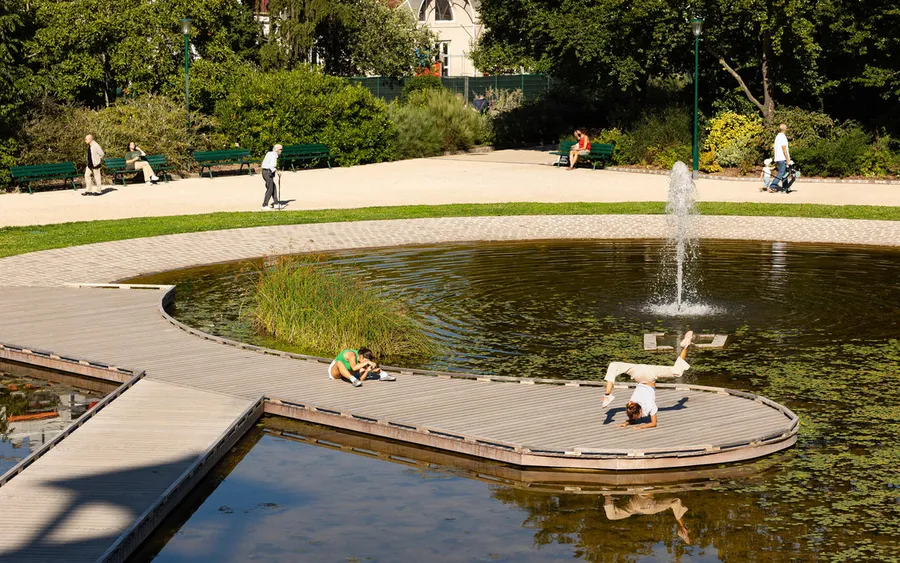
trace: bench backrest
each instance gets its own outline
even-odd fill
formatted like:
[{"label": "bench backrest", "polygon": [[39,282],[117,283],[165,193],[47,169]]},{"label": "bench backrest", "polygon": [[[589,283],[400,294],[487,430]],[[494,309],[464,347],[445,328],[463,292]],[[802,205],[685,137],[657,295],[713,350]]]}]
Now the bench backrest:
[{"label": "bench backrest", "polygon": [[590,155],[595,156],[610,156],[614,153],[615,144],[614,143],[610,144],[592,144],[591,148]]},{"label": "bench backrest", "polygon": [[330,152],[326,144],[299,144],[297,145],[291,145],[283,147],[281,156],[298,156],[318,154],[327,154]]},{"label": "bench backrest", "polygon": [[[104,162],[107,167],[112,170],[122,170],[126,168],[126,158],[118,158],[112,157],[110,158],[105,158]],[[165,155],[160,154],[158,155],[147,155],[145,158],[148,163],[153,167],[166,166],[166,159]]]},{"label": "bench backrest", "polygon": [[15,166],[10,167],[10,171],[13,178],[20,179],[59,176],[70,174],[73,176],[77,175],[74,162],[65,162],[63,163],[43,164]]},{"label": "bench backrest", "polygon": [[575,144],[578,144],[574,141],[560,141],[558,152],[568,153]]},{"label": "bench backrest", "polygon": [[193,154],[194,159],[198,161],[204,161],[225,160],[236,159],[250,156],[250,150],[243,148],[236,148],[234,149],[230,149],[211,151],[195,151]]}]

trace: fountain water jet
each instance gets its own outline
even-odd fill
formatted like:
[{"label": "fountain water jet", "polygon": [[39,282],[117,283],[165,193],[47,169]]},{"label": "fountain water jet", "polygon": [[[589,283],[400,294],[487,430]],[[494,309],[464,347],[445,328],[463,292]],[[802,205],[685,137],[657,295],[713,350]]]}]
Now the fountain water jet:
[{"label": "fountain water jet", "polygon": [[[696,292],[692,266],[697,256],[695,225],[697,214],[695,202],[696,189],[689,167],[679,160],[674,165],[670,173],[669,192],[666,210],[669,233],[665,253],[663,257],[658,290],[659,300],[649,306],[649,310],[657,314],[672,316],[690,316],[707,314],[714,312],[715,308],[703,303],[696,302]],[[674,301],[670,293],[674,287]]]}]

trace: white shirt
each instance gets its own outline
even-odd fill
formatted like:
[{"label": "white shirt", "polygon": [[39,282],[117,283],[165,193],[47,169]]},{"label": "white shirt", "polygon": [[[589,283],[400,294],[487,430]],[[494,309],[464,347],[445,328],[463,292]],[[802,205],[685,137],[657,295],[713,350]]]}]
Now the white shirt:
[{"label": "white shirt", "polygon": [[774,161],[787,161],[783,148],[788,148],[788,141],[786,135],[783,133],[779,132],[776,137],[774,145]]},{"label": "white shirt", "polygon": [[269,151],[265,156],[262,163],[261,168],[276,172],[277,168],[276,167],[277,163],[278,155],[275,151]]},{"label": "white shirt", "polygon": [[638,384],[635,388],[630,400],[640,405],[642,412],[642,417],[651,416],[655,415],[659,411],[655,401],[656,389],[644,384]]}]

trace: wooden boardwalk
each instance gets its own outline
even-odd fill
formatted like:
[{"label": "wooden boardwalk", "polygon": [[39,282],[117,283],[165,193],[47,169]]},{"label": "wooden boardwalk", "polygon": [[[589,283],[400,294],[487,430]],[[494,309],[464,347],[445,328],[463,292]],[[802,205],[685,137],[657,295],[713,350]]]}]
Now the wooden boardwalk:
[{"label": "wooden boardwalk", "polygon": [[[59,552],[80,560],[95,560],[110,548],[115,560],[141,538],[132,527],[142,514],[148,528],[166,511],[156,504],[177,481],[191,467],[223,449],[222,436],[243,417],[243,424],[263,411],[336,427],[527,467],[649,470],[704,465],[754,458],[788,447],[796,441],[797,419],[789,410],[756,396],[709,388],[674,386],[658,389],[661,427],[637,433],[614,426],[624,418],[625,389],[620,389],[618,402],[606,412],[598,408],[602,390],[596,382],[568,382],[401,372],[396,382],[366,382],[360,389],[328,379],[323,361],[233,345],[186,328],[164,314],[161,304],[170,297],[169,289],[7,287],[0,292],[0,358],[78,371],[103,378],[129,380],[141,369],[147,374],[97,415],[4,485],[0,480],[0,559],[34,555],[35,560],[65,560]],[[21,517],[25,506],[32,507],[27,520]]]}]

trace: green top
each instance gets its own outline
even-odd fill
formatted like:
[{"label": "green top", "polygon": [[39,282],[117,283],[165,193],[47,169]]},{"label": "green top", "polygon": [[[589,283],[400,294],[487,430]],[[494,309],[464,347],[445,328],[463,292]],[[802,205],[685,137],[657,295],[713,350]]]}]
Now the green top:
[{"label": "green top", "polygon": [[344,354],[348,351],[353,352],[356,358],[356,362],[359,363],[359,355],[358,350],[350,349],[344,349],[339,353],[335,359],[336,362],[340,362],[346,367],[348,371],[352,373],[354,370],[351,366],[349,362],[344,358]]},{"label": "green top", "polygon": [[135,162],[126,162],[132,159],[140,158],[141,154],[139,151],[130,151],[125,153],[126,165],[126,169],[134,169],[135,165]]}]

